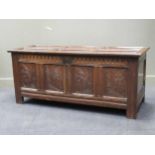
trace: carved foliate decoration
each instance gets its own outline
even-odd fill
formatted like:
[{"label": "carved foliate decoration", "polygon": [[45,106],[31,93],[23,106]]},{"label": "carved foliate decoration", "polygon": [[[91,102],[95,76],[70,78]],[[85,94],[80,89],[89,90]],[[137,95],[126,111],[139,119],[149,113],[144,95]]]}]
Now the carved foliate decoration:
[{"label": "carved foliate decoration", "polygon": [[126,97],[127,95],[127,80],[126,71],[125,69],[113,68],[104,68],[103,77],[104,75],[104,87],[103,85],[104,89],[104,95],[108,96],[121,97]]},{"label": "carved foliate decoration", "polygon": [[86,94],[92,94],[93,92],[93,68],[91,67],[72,67],[71,77],[71,81],[72,89],[73,93]]},{"label": "carved foliate decoration", "polygon": [[36,88],[36,68],[35,64],[27,64],[29,63],[25,64],[24,63],[20,64],[20,69],[21,83],[22,87],[31,88]]},{"label": "carved foliate decoration", "polygon": [[45,65],[45,84],[46,90],[59,91],[64,91],[64,68],[63,66],[55,65]]}]

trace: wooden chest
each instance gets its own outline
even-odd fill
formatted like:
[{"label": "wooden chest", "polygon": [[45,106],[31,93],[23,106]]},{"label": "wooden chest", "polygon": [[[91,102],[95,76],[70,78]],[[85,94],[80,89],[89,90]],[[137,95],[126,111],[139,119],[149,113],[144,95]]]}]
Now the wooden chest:
[{"label": "wooden chest", "polygon": [[102,107],[108,107],[122,109],[126,110],[126,114],[128,118],[135,118],[140,104],[144,101],[145,95],[145,83],[146,61],[146,53],[149,48],[137,47],[101,47],[79,46],[31,46],[24,48],[20,48],[13,50],[9,50],[12,54],[13,68],[16,99],[16,103],[22,103],[24,97],[30,97],[32,98],[73,103],[97,106]]}]

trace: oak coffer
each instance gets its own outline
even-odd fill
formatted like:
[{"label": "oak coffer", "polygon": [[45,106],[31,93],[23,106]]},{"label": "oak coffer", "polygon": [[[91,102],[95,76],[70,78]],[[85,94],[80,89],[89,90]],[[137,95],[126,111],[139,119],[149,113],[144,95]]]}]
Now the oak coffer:
[{"label": "oak coffer", "polygon": [[135,118],[138,110],[145,97],[145,83],[146,61],[146,53],[149,48],[139,47],[102,47],[80,46],[30,46],[28,47],[15,49],[9,51],[12,55],[14,80],[16,99],[16,103],[22,103],[25,96],[26,97],[56,101],[96,106],[103,107],[108,107],[122,109],[126,110],[126,114],[128,118]]}]

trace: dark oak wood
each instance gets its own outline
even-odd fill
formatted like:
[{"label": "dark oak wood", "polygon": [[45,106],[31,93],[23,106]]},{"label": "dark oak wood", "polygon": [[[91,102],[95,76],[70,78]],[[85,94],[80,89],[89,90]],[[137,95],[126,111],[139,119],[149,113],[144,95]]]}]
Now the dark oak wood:
[{"label": "dark oak wood", "polygon": [[128,118],[136,118],[137,112],[141,104],[145,98],[145,87],[146,65],[146,53],[149,48],[139,47],[101,47],[79,46],[31,46],[24,48],[19,48],[14,50],[10,50],[12,56],[14,79],[16,98],[16,103],[22,103],[24,97],[29,97],[38,99],[42,99],[54,101],[66,102],[78,104],[83,104],[104,107],[108,107],[122,109],[126,110],[126,114]]}]

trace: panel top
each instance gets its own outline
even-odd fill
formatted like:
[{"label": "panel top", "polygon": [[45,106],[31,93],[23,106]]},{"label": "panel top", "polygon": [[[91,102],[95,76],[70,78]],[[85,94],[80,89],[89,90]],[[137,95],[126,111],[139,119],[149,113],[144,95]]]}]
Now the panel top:
[{"label": "panel top", "polygon": [[13,50],[9,50],[8,52],[21,53],[40,53],[45,54],[43,53],[53,54],[57,54],[74,55],[108,55],[133,56],[140,56],[146,53],[149,49],[150,48],[142,47],[104,47],[86,46],[39,46],[34,45],[30,46],[22,48],[18,48]]}]

